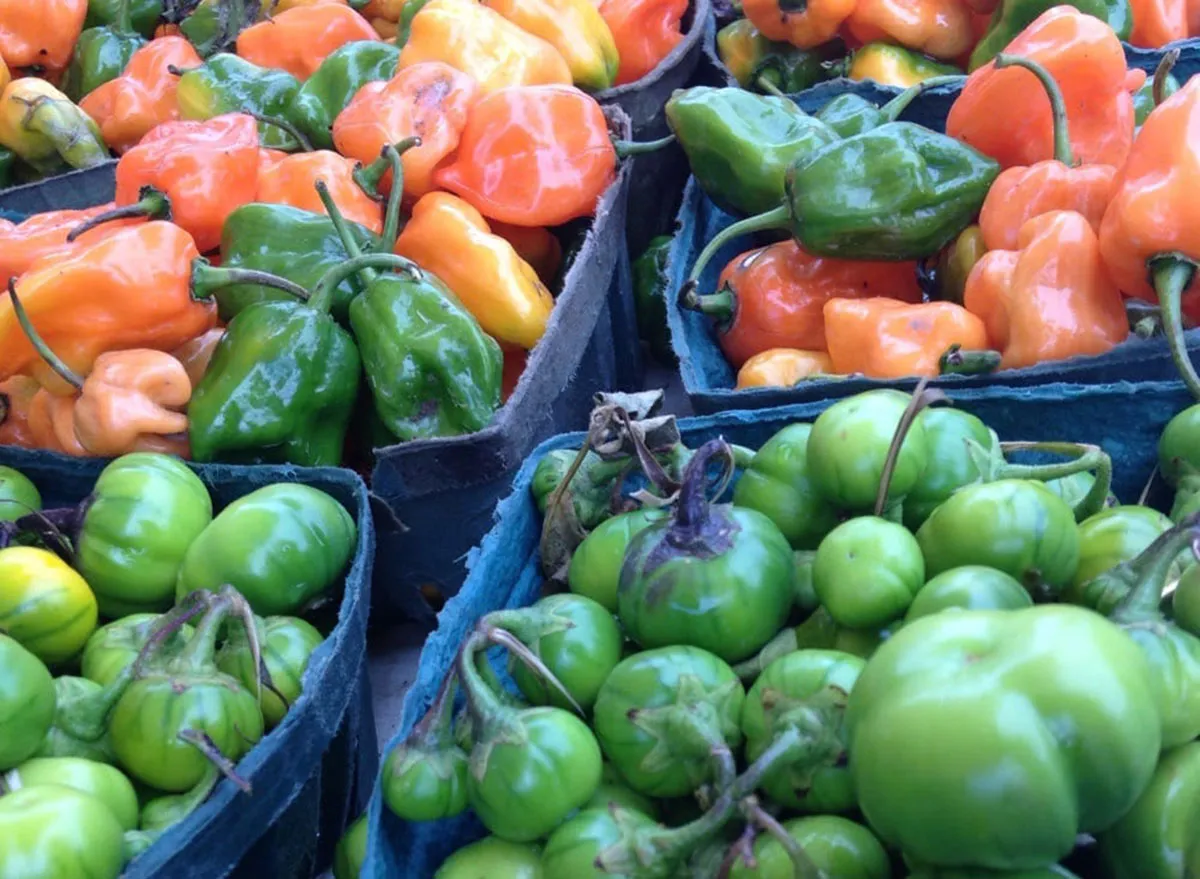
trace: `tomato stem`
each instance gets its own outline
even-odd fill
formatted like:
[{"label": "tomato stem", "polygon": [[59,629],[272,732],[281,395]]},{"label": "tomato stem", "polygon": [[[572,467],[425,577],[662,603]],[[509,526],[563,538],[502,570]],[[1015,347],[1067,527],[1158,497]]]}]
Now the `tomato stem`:
[{"label": "tomato stem", "polygon": [[726,458],[726,466],[722,474],[724,482],[734,465],[733,452],[721,437],[707,442],[690,459],[684,472],[676,508],[675,518],[669,533],[674,536],[671,542],[681,547],[698,537],[708,522],[710,502],[707,497],[708,474],[707,469],[710,460],[719,455]]},{"label": "tomato stem", "polygon": [[196,748],[213,764],[222,775],[231,781],[246,794],[252,794],[251,784],[236,773],[234,763],[222,753],[216,743],[203,731],[191,729],[182,729],[177,734],[178,738]]},{"label": "tomato stem", "polygon": [[523,662],[534,674],[543,679],[546,684],[554,688],[567,702],[580,717],[586,717],[586,713],[558,678],[532,650],[513,634],[503,629],[489,627],[484,629],[488,640],[492,643],[507,648],[511,656]]},{"label": "tomato stem", "polygon": [[914,422],[922,410],[931,405],[948,399],[945,394],[936,389],[927,389],[929,377],[922,377],[914,389],[908,405],[898,423],[884,463],[874,509],[874,516],[882,516],[886,508],[889,489],[902,446]]},{"label": "tomato stem", "polygon": [[1112,474],[1112,460],[1098,445],[1061,442],[1002,442],[1000,446],[1001,453],[1028,451],[1074,456],[1076,460],[1058,464],[1036,465],[1019,465],[1006,462],[997,468],[993,479],[1030,479],[1046,481],[1072,476],[1081,472],[1095,471],[1095,479],[1087,494],[1073,507],[1077,521],[1081,521],[1104,509],[1111,486]]},{"label": "tomato stem", "polygon": [[814,864],[798,841],[771,815],[754,799],[748,806],[748,812],[753,821],[777,840],[783,847],[792,862],[795,879],[829,879],[826,873]]},{"label": "tomato stem", "polygon": [[1134,578],[1131,590],[1109,616],[1114,621],[1126,625],[1162,619],[1160,605],[1171,568],[1179,554],[1190,547],[1194,556],[1200,559],[1200,514],[1193,514],[1176,526],[1160,535],[1136,558],[1119,567],[1114,573],[1130,575]]}]

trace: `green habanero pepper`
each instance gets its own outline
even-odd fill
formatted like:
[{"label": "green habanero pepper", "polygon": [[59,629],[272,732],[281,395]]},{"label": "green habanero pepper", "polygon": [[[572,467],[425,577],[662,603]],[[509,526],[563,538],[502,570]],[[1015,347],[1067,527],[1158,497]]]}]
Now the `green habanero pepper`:
[{"label": "green habanero pepper", "polygon": [[904,615],[925,582],[925,564],[920,544],[906,527],[875,516],[861,516],[844,522],[828,534],[818,547],[813,567],[813,585],[820,603],[839,626],[855,629],[877,629]]},{"label": "green habanero pepper", "polygon": [[0,879],[24,879],[35,876],[41,879],[69,879],[86,875],[89,879],[116,879],[124,864],[122,827],[110,808],[99,799],[62,785],[46,785],[27,788],[0,797]]},{"label": "green habanero pepper", "polygon": [[366,814],[362,814],[350,825],[339,840],[335,849],[334,862],[332,868],[334,879],[358,879],[367,856],[369,823]]},{"label": "green habanero pepper", "polygon": [[[989,62],[1007,46],[1022,31],[1044,12],[1059,4],[1058,0],[1002,0],[995,9],[987,30],[976,45],[970,56],[969,70],[973,71]],[[1108,24],[1121,40],[1127,40],[1134,24],[1130,0],[1071,0],[1069,5]]]},{"label": "green habanero pepper", "polygon": [[771,519],[796,550],[814,550],[838,522],[837,509],[822,497],[815,488],[815,478],[808,465],[808,443],[813,426],[804,422],[787,426],[769,438],[756,453],[734,488],[733,501],[735,506],[756,510]]},{"label": "green habanero pepper", "polygon": [[[687,282],[694,285],[715,253],[729,241],[756,232],[787,228],[798,245],[813,255],[848,259],[898,261],[930,257],[957,236],[977,216],[990,187],[1000,171],[998,164],[965,144],[913,123],[892,122],[802,154],[793,151],[785,174],[783,203],[725,228],[706,245],[693,266]],[[903,169],[904,183],[898,183],[898,169]]]},{"label": "green habanero pepper", "polygon": [[272,0],[200,0],[199,4],[193,4],[191,11],[179,26],[182,35],[189,40],[203,59],[220,52],[232,51],[238,35],[241,31],[254,24],[265,7],[269,10]]},{"label": "green habanero pepper", "polygon": [[1133,95],[1135,119],[1135,126],[1139,128],[1157,105],[1178,91],[1180,85],[1177,79],[1169,73],[1161,72],[1148,79]]},{"label": "green habanero pepper", "polygon": [[[158,614],[146,613],[125,616],[99,628],[89,637],[81,657],[81,672],[84,677],[104,687],[114,682],[131,666],[152,635],[160,618]],[[191,626],[185,625],[167,636],[164,650],[179,650],[193,634]]]},{"label": "green habanero pepper", "polygon": [[146,39],[134,29],[131,17],[131,0],[119,0],[113,20],[101,26],[87,28],[79,35],[72,58],[63,79],[62,90],[72,101],[78,102],[98,87],[120,76],[135,52],[147,43]]},{"label": "green habanero pepper", "polygon": [[1112,879],[1181,879],[1200,874],[1200,837],[1195,830],[1200,824],[1200,742],[1192,742],[1164,754],[1149,784],[1131,809],[1115,824],[1097,838],[1101,860]]},{"label": "green habanero pepper", "polygon": [[775,90],[790,94],[803,91],[833,76],[832,62],[844,54],[845,46],[837,39],[807,50],[802,49],[785,42],[773,41],[763,36],[748,19],[740,18],[718,30],[716,37],[716,44],[719,57],[743,89]]},{"label": "green habanero pepper", "polygon": [[[825,876],[841,879],[891,879],[891,867],[886,850],[870,830],[858,823],[835,815],[819,815],[789,820],[782,824],[782,828],[801,850],[808,861]],[[796,875],[795,866],[784,845],[777,837],[769,833],[760,835],[752,847],[756,867],[750,868],[740,858],[729,872],[729,879],[792,879]]]},{"label": "green habanero pepper", "polygon": [[83,759],[66,757],[62,758],[33,758],[0,776],[0,785],[8,794],[20,789],[51,785],[60,785],[94,797],[109,807],[125,831],[137,829],[139,813],[137,794],[129,780],[115,767]]},{"label": "green habanero pepper", "polygon": [[1032,598],[1020,583],[1002,571],[980,565],[968,565],[947,570],[930,579],[917,593],[905,616],[906,623],[951,609],[974,610],[1014,610],[1031,606]]},{"label": "green habanero pepper", "polygon": [[[284,70],[264,68],[231,53],[221,53],[212,56],[199,67],[181,72],[177,90],[178,104],[183,119],[207,120],[224,114],[242,112],[277,120],[284,120],[300,89],[300,81]],[[306,145],[298,143],[293,135],[278,125],[259,121],[260,140],[265,148],[295,149]]]},{"label": "green habanero pepper", "polygon": [[395,75],[399,58],[399,50],[396,45],[380,41],[355,41],[341,46],[325,58],[317,70],[300,87],[286,112],[286,116],[308,139],[316,149],[334,149],[331,129],[334,121],[362,86],[373,81],[386,81]]},{"label": "green habanero pepper", "polygon": [[259,615],[294,614],[324,596],[344,572],[358,544],[355,521],[338,500],[320,490],[303,484],[283,483],[263,487],[237,500],[221,511],[191,544],[180,567],[175,593],[179,600],[198,589],[219,590],[225,583],[234,586]]},{"label": "green habanero pepper", "polygon": [[164,0],[88,0],[86,17],[84,23],[84,28],[93,28],[115,25],[126,14],[123,7],[127,7],[132,29],[137,33],[148,39],[152,37],[164,13]]},{"label": "green habanero pepper", "polygon": [[41,496],[33,482],[20,472],[10,467],[0,466],[0,523],[14,521],[32,513],[40,512],[42,506]]},{"label": "green habanero pepper", "polygon": [[[324,640],[320,632],[304,619],[286,616],[271,616],[256,620],[261,663],[266,669],[270,687],[263,686],[261,704],[266,730],[271,730],[281,723],[290,708],[302,694],[302,680],[312,654]],[[235,628],[229,633],[216,658],[217,668],[236,679],[249,691],[255,691],[261,677],[251,646],[243,628]]]},{"label": "green habanero pepper", "polygon": [[431,706],[404,741],[385,757],[381,785],[384,802],[393,813],[404,821],[430,821],[453,817],[465,811],[468,805],[467,790],[468,755],[456,742],[452,723],[456,676],[452,671],[443,681]]},{"label": "green habanero pepper", "polygon": [[639,335],[645,341],[656,358],[666,364],[673,364],[677,359],[671,346],[666,314],[666,290],[668,283],[666,272],[667,261],[673,238],[664,234],[652,239],[645,250],[632,264],[634,297]]},{"label": "green habanero pepper", "polygon": [[[1014,870],[1040,868],[1056,862],[1074,849],[1078,833],[1106,830],[1132,806],[1152,776],[1161,744],[1161,728],[1148,665],[1138,647],[1121,629],[1091,611],[1066,605],[1050,605],[1010,611],[964,611],[928,616],[902,628],[878,649],[852,689],[846,715],[851,770],[861,811],[883,840],[926,866]],[[993,779],[997,766],[1007,766],[1000,783],[963,784],[964,779]]]},{"label": "green habanero pepper", "polygon": [[849,91],[832,99],[814,115],[842,138],[852,137],[890,122],[896,121],[915,99],[929,89],[943,85],[962,83],[965,79],[965,75],[947,75],[926,79],[908,88],[881,106]]},{"label": "green habanero pepper", "polygon": [[571,592],[592,599],[611,613],[616,613],[618,608],[618,593],[621,569],[629,546],[635,536],[653,524],[667,518],[667,511],[653,508],[643,508],[617,515],[600,523],[582,541],[572,555],[568,571],[568,586]]},{"label": "green habanero pepper", "polygon": [[752,94],[739,88],[695,87],[674,92],[665,107],[666,119],[688,159],[694,177],[706,194],[722,209],[733,214],[756,214],[778,208],[785,191],[785,175],[791,163],[838,141],[838,136],[826,125],[800,110],[790,99]]},{"label": "green habanero pepper", "polygon": [[795,564],[791,549],[785,537],[769,518],[758,512],[730,505],[710,504],[705,496],[708,464],[715,456],[725,456],[732,467],[732,453],[722,439],[707,442],[688,462],[671,520],[653,524],[632,539],[622,567],[618,595],[618,616],[628,637],[645,648],[685,644],[704,648],[731,662],[753,655],[775,635],[787,619],[793,605]]},{"label": "green habanero pepper", "polygon": [[543,879],[540,853],[536,845],[512,842],[494,836],[490,836],[457,850],[445,860],[432,879],[478,879],[482,877],[503,877],[507,879]]},{"label": "green habanero pepper", "polygon": [[44,664],[15,640],[0,632],[0,771],[12,768],[35,754],[54,720],[55,708],[55,692],[53,679]]}]

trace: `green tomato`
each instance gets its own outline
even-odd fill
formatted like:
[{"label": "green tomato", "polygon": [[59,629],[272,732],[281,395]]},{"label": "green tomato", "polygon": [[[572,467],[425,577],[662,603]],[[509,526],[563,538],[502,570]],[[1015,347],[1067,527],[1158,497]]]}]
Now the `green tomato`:
[{"label": "green tomato", "polygon": [[652,797],[686,796],[716,777],[720,767],[713,751],[738,747],[742,737],[738,721],[746,692],[733,670],[718,656],[696,647],[676,646],[641,652],[621,661],[603,684],[595,705],[593,727],[608,760],[636,791]]},{"label": "green tomato", "polygon": [[367,854],[368,838],[368,826],[367,815],[364,814],[354,821],[347,829],[336,846],[333,868],[334,879],[358,879]]},{"label": "green tomato", "polygon": [[1064,598],[1074,601],[1088,582],[1098,575],[1138,556],[1160,535],[1172,527],[1171,519],[1148,507],[1128,505],[1105,509],[1079,524],[1080,560],[1070,588]]},{"label": "green tomato", "polygon": [[53,679],[44,664],[33,654],[7,635],[0,634],[0,770],[10,769],[34,755],[53,722],[55,710],[55,692]]},{"label": "green tomato", "polygon": [[94,797],[108,806],[125,831],[137,828],[139,812],[137,795],[130,781],[116,767],[79,758],[33,758],[3,775],[4,786],[11,792],[19,789],[48,785],[61,785]]},{"label": "green tomato", "polygon": [[961,410],[940,407],[923,410],[918,417],[925,430],[929,458],[925,468],[917,482],[904,498],[903,509],[904,525],[913,531],[917,530],[935,509],[958,489],[979,479],[980,473],[968,450],[967,440],[973,441],[986,449],[998,449],[998,438],[979,418]]},{"label": "green tomato", "polygon": [[[1095,474],[1084,471],[1055,479],[1044,481],[1045,486],[1061,498],[1073,509],[1086,497],[1091,490],[1095,482]],[[1110,493],[1109,498],[1110,505],[1116,505],[1116,500]]]},{"label": "green tomato", "polygon": [[601,783],[595,794],[583,808],[588,809],[608,809],[610,805],[641,813],[652,818],[659,817],[659,808],[657,802],[633,790],[612,765],[606,761],[602,767]]},{"label": "green tomato", "polygon": [[467,785],[468,755],[460,746],[452,745],[438,748],[416,747],[401,744],[390,752],[385,761],[381,779],[382,791],[385,803],[392,812],[405,821],[431,821],[455,816],[462,813],[468,806]]},{"label": "green tomato", "polygon": [[925,564],[919,543],[905,527],[874,516],[861,516],[839,525],[820,543],[813,569],[813,583],[818,599],[838,625],[854,629],[876,629],[902,616],[925,581]]},{"label": "green tomato", "polygon": [[1200,491],[1192,491],[1185,488],[1179,490],[1176,494],[1169,518],[1177,524],[1190,516],[1200,512]]},{"label": "green tomato", "polygon": [[596,527],[575,550],[568,569],[568,586],[571,592],[593,599],[611,613],[616,613],[620,572],[628,547],[635,536],[655,522],[663,520],[667,515],[665,511],[646,508],[611,517]]},{"label": "green tomato", "polygon": [[1193,635],[1200,636],[1200,565],[1193,565],[1186,570],[1181,577],[1172,596],[1172,617],[1179,627]]},{"label": "green tomato", "polygon": [[808,466],[808,444],[813,425],[801,423],[785,427],[769,439],[757,452],[735,487],[733,498],[735,506],[756,510],[770,519],[795,549],[812,550],[838,522],[837,511],[816,492]]},{"label": "green tomato", "polygon": [[654,827],[656,822],[642,813],[618,809],[586,809],[559,826],[548,838],[541,860],[541,879],[620,879],[620,874],[614,875],[595,866],[596,858],[606,849],[622,840],[624,835],[637,829]]},{"label": "green tomato", "polygon": [[14,521],[33,512],[40,511],[42,507],[41,497],[35,485],[25,475],[10,467],[0,465],[0,522]]},{"label": "green tomato", "polygon": [[819,602],[813,582],[813,574],[816,556],[816,551],[798,551],[794,553],[795,569],[794,597],[795,609],[806,614],[811,613],[817,609]]},{"label": "green tomato", "polygon": [[179,600],[196,589],[218,590],[225,584],[233,585],[260,615],[295,614],[321,596],[341,577],[355,550],[358,534],[352,517],[338,501],[324,492],[303,484],[283,483],[260,488],[227,506],[190,545],[179,569],[176,596]]},{"label": "green tomato", "polygon": [[1081,879],[1076,874],[1059,865],[1053,865],[1048,867],[1013,871],[996,871],[973,869],[948,869],[944,870],[922,867],[914,867],[906,879]]},{"label": "green tomato", "polygon": [[464,847],[445,860],[432,879],[542,879],[541,860],[538,848],[533,845],[507,841],[490,835],[484,839]]},{"label": "green tomato", "polygon": [[36,757],[53,758],[77,758],[103,763],[112,763],[115,759],[105,725],[107,712],[112,703],[112,693],[93,682],[84,678],[63,675],[54,679],[55,703],[54,721],[35,753]]},{"label": "green tomato", "polygon": [[[879,389],[865,392],[837,402],[819,416],[812,428],[807,447],[809,473],[817,492],[835,507],[852,511],[869,511],[875,503],[890,445],[901,419],[911,400],[910,394],[891,389]],[[892,502],[900,501],[918,485],[930,457],[924,423],[919,417],[913,423],[901,446],[892,476],[888,494]]]},{"label": "green tomato", "polygon": [[[320,632],[305,620],[294,617],[279,616],[257,621],[261,655],[274,690],[263,688],[261,704],[266,730],[272,729],[282,722],[290,706],[295,704],[302,692],[302,680],[312,654],[324,639]],[[254,692],[258,684],[259,676],[245,631],[242,627],[234,627],[230,633],[216,658],[217,667],[240,682],[247,691]]]},{"label": "green tomato", "polygon": [[[877,838],[865,827],[847,819],[831,815],[821,815],[795,819],[785,822],[782,827],[800,846],[810,862],[826,876],[841,879],[891,879],[891,867],[887,852]],[[793,879],[795,868],[782,843],[770,834],[761,834],[753,846],[756,867],[750,868],[740,858],[729,872],[730,879]]]},{"label": "green tomato", "polygon": [[0,631],[6,632],[49,665],[58,665],[76,657],[97,625],[97,602],[94,594],[82,577],[57,555],[44,549],[25,546],[11,546],[0,551]]},{"label": "green tomato", "polygon": [[1190,477],[1200,474],[1200,404],[1195,404],[1178,413],[1169,421],[1160,437],[1158,449],[1159,470],[1166,481],[1173,487],[1177,488]]},{"label": "green tomato", "polygon": [[917,532],[916,537],[925,559],[927,576],[932,577],[953,568],[969,565],[987,566],[1008,574],[1020,582],[1036,597],[1044,594],[1055,595],[1071,582],[1079,564],[1080,540],[1073,510],[1057,495],[1035,480],[1003,479],[998,481],[968,486],[957,492],[935,510]]},{"label": "green tomato", "polygon": [[846,746],[843,725],[846,700],[866,663],[859,657],[831,650],[800,650],[775,659],[759,676],[748,693],[741,712],[740,724],[746,739],[746,760],[753,763],[785,730],[797,728],[809,738],[809,748],[802,757],[778,766],[766,775],[761,787],[775,801],[789,808],[806,812],[843,812],[855,808],[855,797],[849,771],[846,765]]},{"label": "green tomato", "polygon": [[919,618],[954,609],[971,610],[1014,610],[1033,605],[1032,599],[1020,583],[1007,574],[989,567],[970,565],[947,570],[929,580],[917,593],[905,617],[906,624]]},{"label": "green tomato", "polygon": [[[536,654],[585,711],[590,711],[602,684],[622,657],[623,636],[612,614],[594,600],[578,595],[559,594],[544,598],[527,610],[497,614],[496,620],[510,619],[513,624],[496,623],[512,632]],[[514,657],[511,662],[512,675],[521,692],[532,704],[551,705],[565,709],[570,707],[566,698]]]},{"label": "green tomato", "polygon": [[[127,616],[99,628],[89,638],[84,648],[81,660],[81,670],[84,677],[102,686],[107,686],[117,679],[136,659],[150,637],[151,628],[160,619],[159,615],[150,613]],[[180,629],[170,635],[163,648],[168,652],[178,652],[195,631],[185,623]]]},{"label": "green tomato", "polygon": [[59,785],[44,785],[22,789],[0,798],[0,879],[80,879],[116,879],[123,867],[123,829],[114,814],[102,801],[73,789]]},{"label": "green tomato", "polygon": [[76,566],[96,594],[102,616],[113,618],[144,612],[162,611],[172,607],[175,584],[185,552],[212,519],[212,506],[208,491],[198,477],[179,459],[156,453],[133,453],[110,462],[98,478],[77,539]]}]

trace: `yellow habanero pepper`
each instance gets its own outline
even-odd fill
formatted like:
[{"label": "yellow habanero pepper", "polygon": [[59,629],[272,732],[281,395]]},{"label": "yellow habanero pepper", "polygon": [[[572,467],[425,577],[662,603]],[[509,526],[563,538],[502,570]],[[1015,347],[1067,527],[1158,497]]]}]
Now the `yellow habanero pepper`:
[{"label": "yellow habanero pepper", "polygon": [[0,582],[5,586],[0,592],[0,628],[48,665],[66,662],[80,651],[96,627],[98,612],[96,596],[82,577],[55,554],[38,548],[14,546],[0,551]]},{"label": "yellow habanero pepper", "polygon": [[827,353],[818,351],[807,351],[785,348],[773,348],[754,355],[742,366],[737,375],[736,388],[775,387],[790,387],[808,378],[816,376],[829,376],[833,371],[831,359]]},{"label": "yellow habanero pepper", "polygon": [[596,7],[590,0],[483,0],[486,5],[525,31],[543,39],[555,47],[566,61],[576,86],[587,90],[598,91],[611,87],[615,82],[620,60],[612,32]]},{"label": "yellow habanero pepper", "polygon": [[10,81],[0,92],[0,146],[7,148],[29,164],[42,171],[53,171],[63,162],[75,169],[90,168],[107,160],[111,157],[96,123],[64,94],[46,81],[31,76]]},{"label": "yellow habanero pepper", "polygon": [[513,86],[555,84],[572,85],[571,71],[563,57],[553,45],[521,29],[494,10],[472,0],[431,0],[413,17],[410,35],[401,52],[399,70],[427,61],[440,61],[473,77],[485,93]]},{"label": "yellow habanero pepper", "polygon": [[2,57],[0,59],[0,92],[3,92],[11,80],[12,76]]},{"label": "yellow habanero pepper", "polygon": [[846,74],[847,78],[858,81],[871,80],[880,84],[906,89],[927,79],[949,75],[965,75],[962,70],[952,65],[940,62],[907,48],[881,42],[873,42],[865,45],[853,53],[852,59]]},{"label": "yellow habanero pepper", "polygon": [[396,253],[413,261],[442,280],[458,297],[479,322],[484,331],[499,341],[529,349],[533,348],[544,334],[554,302],[549,290],[543,285],[534,269],[520,257],[508,241],[492,233],[487,222],[477,210],[457,196],[436,190],[425,195],[414,205],[411,216],[395,246]]}]

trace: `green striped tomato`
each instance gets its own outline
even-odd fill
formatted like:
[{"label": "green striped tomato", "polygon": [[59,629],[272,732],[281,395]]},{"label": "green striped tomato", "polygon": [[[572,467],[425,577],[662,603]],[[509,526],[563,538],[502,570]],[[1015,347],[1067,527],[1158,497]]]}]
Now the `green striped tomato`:
[{"label": "green striped tomato", "polygon": [[6,632],[44,662],[51,665],[63,663],[79,653],[96,627],[98,611],[96,598],[86,581],[56,555],[38,548],[18,546],[0,550],[0,581],[5,587],[0,593],[0,629]]}]

